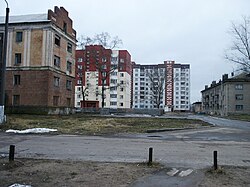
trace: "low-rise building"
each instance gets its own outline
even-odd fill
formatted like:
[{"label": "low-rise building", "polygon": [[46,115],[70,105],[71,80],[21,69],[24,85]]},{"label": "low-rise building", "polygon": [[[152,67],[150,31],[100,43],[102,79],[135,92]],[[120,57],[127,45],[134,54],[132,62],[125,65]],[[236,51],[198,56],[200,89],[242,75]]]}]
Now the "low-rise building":
[{"label": "low-rise building", "polygon": [[205,113],[226,116],[232,114],[250,114],[250,74],[244,73],[239,74],[239,75],[229,78],[227,74],[223,75],[221,80],[217,82],[214,80],[210,86],[206,85],[204,90],[201,91],[202,95],[202,100],[203,110]]},{"label": "low-rise building", "polygon": [[[54,7],[54,11],[50,10],[46,13],[42,14],[36,14],[16,16],[10,16],[8,36],[6,74],[6,103],[5,105],[7,109],[19,109],[23,112],[29,112],[40,111],[46,113],[50,111],[48,109],[59,111],[64,108],[69,108],[74,107],[74,94],[75,72],[75,58],[76,36],[76,32],[73,28],[73,21],[69,18],[68,13],[63,7]],[[4,17],[0,17],[0,33],[4,33]]]}]

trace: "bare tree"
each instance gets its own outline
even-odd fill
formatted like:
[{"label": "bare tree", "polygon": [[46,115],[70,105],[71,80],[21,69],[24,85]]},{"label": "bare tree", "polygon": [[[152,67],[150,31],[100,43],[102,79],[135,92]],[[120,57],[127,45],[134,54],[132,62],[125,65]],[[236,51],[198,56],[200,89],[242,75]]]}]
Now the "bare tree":
[{"label": "bare tree", "polygon": [[85,46],[90,45],[92,45],[94,42],[92,38],[88,36],[84,37],[82,34],[80,38],[78,38],[78,40],[77,47],[83,50],[85,49]]},{"label": "bare tree", "polygon": [[[105,63],[111,61],[111,53],[112,53],[111,49],[118,48],[122,45],[122,40],[117,36],[113,37],[112,38],[108,32],[103,32],[99,34],[97,34],[93,37],[86,36],[88,37],[81,36],[78,40],[78,48],[79,48],[83,50],[87,47],[85,46],[94,45],[100,45],[102,46],[101,50],[97,51],[95,49],[90,51],[88,55],[96,62],[95,66],[99,73],[99,77],[101,81],[101,85],[102,89],[101,88],[101,93],[97,92],[96,91],[96,95],[101,95],[102,100],[101,103],[102,108],[104,107],[105,95],[105,90],[110,89],[110,88],[106,86],[107,81],[112,73],[118,68],[118,62],[117,60],[117,64],[112,63]],[[81,79],[82,81],[81,88],[83,99],[84,102],[85,100],[86,92],[91,91],[90,87],[86,86],[84,89],[83,84],[83,80]],[[106,49],[110,49],[110,53],[108,55],[104,53]],[[99,57],[103,57],[100,60]],[[120,86],[118,83],[116,86]]]},{"label": "bare tree", "polygon": [[112,38],[108,32],[103,32],[99,34],[97,34],[93,37],[85,36],[87,37],[82,36],[79,38],[78,39],[78,47],[82,49],[83,49],[88,45],[95,45],[93,44],[101,45],[106,48],[111,49],[119,48],[123,43],[121,39],[117,36],[113,37]]},{"label": "bare tree", "polygon": [[225,57],[227,60],[236,64],[239,65],[239,69],[238,70],[249,72],[250,72],[250,17],[243,17],[243,22],[238,24],[232,23],[231,30],[231,32],[230,32],[233,39],[232,44],[232,45],[228,51],[226,53]]},{"label": "bare tree", "polygon": [[153,101],[157,108],[160,108],[160,106],[163,96],[163,94],[165,90],[165,82],[166,78],[165,71],[162,69],[155,68],[153,69],[147,73],[147,75],[149,79],[150,94],[153,99]]}]

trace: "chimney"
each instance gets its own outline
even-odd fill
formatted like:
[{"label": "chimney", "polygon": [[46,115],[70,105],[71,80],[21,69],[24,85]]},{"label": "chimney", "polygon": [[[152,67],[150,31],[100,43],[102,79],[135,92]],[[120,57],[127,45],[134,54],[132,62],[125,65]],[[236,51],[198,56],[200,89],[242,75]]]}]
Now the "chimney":
[{"label": "chimney", "polygon": [[229,79],[228,78],[228,74],[224,74],[222,77],[222,81]]},{"label": "chimney", "polygon": [[208,89],[208,85],[205,85],[205,89]]}]

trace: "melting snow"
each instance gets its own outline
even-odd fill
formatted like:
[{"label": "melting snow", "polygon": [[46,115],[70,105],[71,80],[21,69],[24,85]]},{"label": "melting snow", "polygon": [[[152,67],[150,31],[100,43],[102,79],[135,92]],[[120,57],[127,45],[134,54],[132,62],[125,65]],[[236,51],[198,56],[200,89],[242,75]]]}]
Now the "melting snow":
[{"label": "melting snow", "polygon": [[8,187],[32,187],[29,185],[24,185],[18,184],[14,184]]},{"label": "melting snow", "polygon": [[5,131],[8,133],[17,133],[21,134],[32,133],[41,133],[56,132],[57,130],[57,129],[41,128],[31,128],[33,129],[20,130],[16,130],[10,129]]}]

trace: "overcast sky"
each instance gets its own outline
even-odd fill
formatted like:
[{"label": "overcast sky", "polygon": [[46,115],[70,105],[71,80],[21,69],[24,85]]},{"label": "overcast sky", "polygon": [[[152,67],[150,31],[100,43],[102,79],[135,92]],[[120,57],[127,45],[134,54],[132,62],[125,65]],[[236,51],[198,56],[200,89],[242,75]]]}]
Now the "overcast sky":
[{"label": "overcast sky", "polygon": [[[250,0],[87,0],[44,0],[40,1],[32,0],[8,0],[10,9],[10,15],[18,15],[40,13],[47,13],[48,8],[54,10],[54,6],[62,6],[69,12],[69,16],[73,21],[73,25],[77,33],[77,37],[82,35],[87,36],[92,36],[98,33],[104,32],[108,32],[113,36],[119,36],[123,41],[123,45],[121,48],[129,51],[134,62],[141,64],[153,64],[162,63],[166,60],[173,60],[179,63],[186,63],[191,65],[191,102],[200,101],[201,97],[200,91],[204,88],[205,84],[209,84],[214,80],[219,80],[223,74],[232,72],[235,67],[233,64],[229,63],[224,60],[224,52],[230,45],[231,39],[229,33],[228,34],[232,21],[239,22],[243,16],[250,16]],[[4,17],[6,4],[4,0],[0,0],[0,15]]]}]

